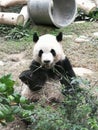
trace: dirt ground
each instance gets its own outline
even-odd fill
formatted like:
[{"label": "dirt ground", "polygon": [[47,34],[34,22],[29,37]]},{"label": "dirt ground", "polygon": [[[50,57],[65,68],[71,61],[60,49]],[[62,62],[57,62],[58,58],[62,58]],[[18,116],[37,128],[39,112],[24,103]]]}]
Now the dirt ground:
[{"label": "dirt ground", "polygon": [[[88,78],[91,82],[92,84],[98,86],[98,33],[98,23],[94,23],[88,26],[87,24],[87,27],[83,25],[81,26],[76,23],[76,24],[72,25],[72,27],[70,31],[65,28],[66,29],[62,29],[64,36],[63,40],[63,44],[65,52],[65,54],[69,57],[71,62],[74,67],[83,67],[91,70],[92,72],[93,70],[93,75],[89,76],[91,77],[85,77]],[[24,70],[29,67],[30,64],[32,60],[32,44],[28,44],[28,46],[24,49],[20,49],[16,51],[16,46],[12,44],[8,44],[9,41],[6,41],[4,37],[0,37],[0,76],[11,73],[13,77],[16,82],[16,86],[20,86],[21,84],[20,80],[18,78],[19,74]],[[96,88],[96,92],[98,95],[98,88]]]},{"label": "dirt ground", "polygon": [[[72,25],[68,28],[66,28],[62,30],[64,35],[63,38],[63,44],[65,52],[65,53],[70,59],[74,67],[83,67],[92,70],[96,76],[95,77],[98,77],[98,33],[98,23],[93,23],[90,25],[89,23],[77,24],[77,23]],[[11,43],[3,38],[5,37],[0,37],[0,76],[4,75],[5,74],[12,73],[13,78],[15,79],[16,83],[20,83],[19,79],[18,78],[19,74],[25,69],[28,68],[32,60],[32,44],[26,44],[28,45],[22,44],[21,46],[17,47],[18,45],[16,46],[17,43]],[[98,80],[97,78],[95,79]],[[24,47],[25,46],[27,47]]]},{"label": "dirt ground", "polygon": [[[72,63],[73,67],[83,67],[92,70],[94,73],[94,75],[90,80],[96,81],[98,77],[98,33],[98,23],[76,23],[64,29],[60,30],[61,31],[63,32],[63,45],[65,52],[65,53],[70,59]],[[27,68],[28,68],[32,60],[32,48],[33,44],[27,43],[29,44],[18,43],[18,44],[14,42],[5,40],[5,37],[0,37],[0,76],[4,75],[5,74],[12,73],[12,75],[16,82],[16,84],[20,83],[18,77],[21,72]],[[43,32],[45,32],[45,29],[43,29]],[[49,33],[48,30],[47,33]],[[38,31],[38,28],[37,29]],[[40,29],[41,31],[41,28]]]}]

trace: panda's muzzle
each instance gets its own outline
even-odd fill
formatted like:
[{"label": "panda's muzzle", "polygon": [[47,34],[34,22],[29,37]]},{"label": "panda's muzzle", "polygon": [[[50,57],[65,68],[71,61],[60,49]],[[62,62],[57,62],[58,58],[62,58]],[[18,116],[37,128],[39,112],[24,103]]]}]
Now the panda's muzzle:
[{"label": "panda's muzzle", "polygon": [[51,61],[49,60],[44,60],[43,63],[43,67],[47,68],[47,69],[51,68],[52,64],[51,66]]},{"label": "panda's muzzle", "polygon": [[49,64],[50,62],[50,60],[44,60],[44,64]]},{"label": "panda's muzzle", "polygon": [[46,68],[50,68],[51,67],[54,60],[54,58],[52,54],[50,53],[43,53],[42,57],[41,58],[42,67],[43,66]]}]

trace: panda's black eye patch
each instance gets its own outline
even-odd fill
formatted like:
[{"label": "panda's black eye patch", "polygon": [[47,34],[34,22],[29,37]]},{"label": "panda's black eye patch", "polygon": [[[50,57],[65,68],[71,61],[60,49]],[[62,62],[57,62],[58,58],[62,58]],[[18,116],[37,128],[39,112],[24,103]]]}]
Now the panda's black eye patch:
[{"label": "panda's black eye patch", "polygon": [[56,53],[54,49],[50,49],[52,50],[50,51],[54,57],[55,55],[56,57]]},{"label": "panda's black eye patch", "polygon": [[43,53],[43,50],[40,50],[38,56],[41,57]]}]

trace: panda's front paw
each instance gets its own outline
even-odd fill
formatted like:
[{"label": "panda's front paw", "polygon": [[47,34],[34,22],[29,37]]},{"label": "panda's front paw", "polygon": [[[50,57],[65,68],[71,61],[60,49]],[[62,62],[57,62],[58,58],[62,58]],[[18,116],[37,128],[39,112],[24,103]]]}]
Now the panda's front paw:
[{"label": "panda's front paw", "polygon": [[[38,76],[36,75],[35,77],[35,73],[34,75],[31,70],[25,70],[27,71],[23,71],[19,76],[19,79],[28,86],[31,91],[37,91],[41,89],[43,84],[43,80]],[[41,80],[42,80],[42,81],[41,82]]]},{"label": "panda's front paw", "polygon": [[23,71],[19,76],[19,79],[24,83],[27,85],[29,85],[29,82],[31,82],[32,76],[32,74],[30,70],[25,70],[27,71]]}]

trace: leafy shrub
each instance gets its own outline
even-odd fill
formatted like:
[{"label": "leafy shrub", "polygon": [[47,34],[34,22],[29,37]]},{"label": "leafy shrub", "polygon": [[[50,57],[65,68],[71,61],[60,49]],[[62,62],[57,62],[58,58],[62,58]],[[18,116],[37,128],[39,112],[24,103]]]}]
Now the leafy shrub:
[{"label": "leafy shrub", "polygon": [[3,36],[8,35],[13,27],[14,26],[1,25],[0,26],[0,36]]},{"label": "leafy shrub", "polygon": [[19,40],[25,37],[28,37],[30,32],[29,31],[27,28],[29,25],[29,20],[28,23],[24,26],[26,27],[18,26],[16,27],[12,25],[0,25],[0,36],[5,36],[5,39],[10,40],[10,39],[13,40]]},{"label": "leafy shrub", "polygon": [[16,114],[24,118],[25,117],[30,114],[29,110],[30,110],[34,107],[33,104],[28,101],[27,100],[25,97],[23,97],[17,93],[15,92],[14,91],[14,86],[15,82],[12,78],[10,74],[5,76],[4,76],[0,78],[0,123],[4,125],[8,122],[10,122],[14,120],[16,115]]},{"label": "leafy shrub", "polygon": [[[65,94],[64,102],[56,103],[45,103],[41,102],[33,103],[29,101],[24,97],[22,97],[14,91],[14,88],[13,88],[15,81],[12,80],[11,75],[7,75],[0,78],[0,123],[4,125],[5,124],[14,120],[16,115],[20,117],[22,121],[28,122],[28,129],[30,130],[34,129],[32,130],[98,130],[98,102],[97,98],[92,95],[89,91],[89,90],[81,88],[78,85],[75,89],[74,87],[69,89]],[[73,82],[78,82],[84,84],[88,87],[89,83],[80,79],[81,78],[76,78],[78,79],[73,79],[72,83]],[[65,92],[65,89],[61,90]]]},{"label": "leafy shrub", "polygon": [[91,12],[88,14],[87,14],[82,10],[79,9],[78,12],[77,16],[75,20],[78,21],[82,20],[89,21],[98,21],[98,9],[97,7],[96,11]]},{"label": "leafy shrub", "polygon": [[[98,103],[97,98],[92,95],[88,90],[83,89],[78,86],[76,87],[70,88],[70,89],[66,91],[66,94],[64,88],[63,90],[65,94],[65,98],[64,102],[59,103],[58,105],[56,104],[52,104],[52,109],[51,106],[42,106],[38,103],[36,107],[33,111],[33,118],[31,128],[35,130],[41,130],[39,129],[48,130],[97,130],[98,128],[98,112],[97,107],[98,109]],[[79,84],[84,84],[85,82],[85,86],[89,86],[89,82],[85,81],[87,80],[83,80],[80,78],[76,78],[75,80],[74,78],[72,82],[79,82]]]}]

